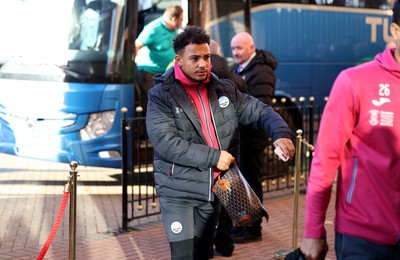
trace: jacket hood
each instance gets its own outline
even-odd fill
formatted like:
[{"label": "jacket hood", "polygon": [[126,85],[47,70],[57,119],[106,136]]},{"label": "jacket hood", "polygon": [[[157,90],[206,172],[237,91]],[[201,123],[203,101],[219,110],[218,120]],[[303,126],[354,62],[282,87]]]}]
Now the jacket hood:
[{"label": "jacket hood", "polygon": [[[168,69],[162,74],[161,74],[154,76],[153,81],[154,81],[154,85],[161,84],[166,88],[170,88],[177,79],[176,78],[174,67],[173,66]],[[207,84],[209,81],[209,85],[216,86],[218,78],[214,73],[210,72],[210,73],[207,79]]]},{"label": "jacket hood", "polygon": [[[170,68],[166,70],[163,74],[161,74],[154,76],[153,81],[154,81],[154,85],[156,85],[163,82],[167,81],[168,78],[170,78],[170,76],[174,74],[174,68],[172,65]],[[173,78],[175,78],[174,76]],[[171,78],[170,80],[172,80]]]},{"label": "jacket hood", "polygon": [[400,78],[400,64],[398,64],[394,56],[395,54],[396,48],[387,48],[382,52],[380,53],[375,56],[375,61],[383,68],[388,71],[392,73],[397,77]]},{"label": "jacket hood", "polygon": [[221,78],[229,78],[229,77],[231,73],[230,69],[227,64],[227,63],[224,58],[216,54],[211,54],[212,72],[216,74]]},{"label": "jacket hood", "polygon": [[278,62],[272,53],[268,51],[264,50],[260,50],[256,49],[256,55],[253,59],[248,66],[249,67],[254,66],[251,64],[265,64],[269,66],[275,71],[278,66]]},{"label": "jacket hood", "polygon": [[186,75],[184,73],[180,66],[175,63],[174,66],[175,78],[180,81],[183,86],[186,86],[195,87],[199,85],[205,86],[210,80],[210,77],[211,71],[212,70],[208,71],[207,77],[204,81],[200,82],[194,82],[188,79]]}]

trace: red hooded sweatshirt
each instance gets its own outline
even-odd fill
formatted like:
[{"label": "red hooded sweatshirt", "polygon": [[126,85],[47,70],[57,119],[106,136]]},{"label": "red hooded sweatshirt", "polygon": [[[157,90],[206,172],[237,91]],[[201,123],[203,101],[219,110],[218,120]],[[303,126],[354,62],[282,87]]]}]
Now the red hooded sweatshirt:
[{"label": "red hooded sweatshirt", "polygon": [[[209,146],[219,150],[219,146],[214,127],[212,120],[211,111],[208,95],[208,84],[210,80],[210,70],[206,79],[202,82],[194,82],[189,80],[183,72],[181,68],[175,63],[174,65],[175,77],[181,84],[187,93],[193,104],[196,110],[201,124],[202,132],[206,140],[208,146]],[[214,180],[220,174],[219,170],[215,168],[214,171]]]},{"label": "red hooded sweatshirt", "polygon": [[331,193],[332,185],[337,175],[335,230],[340,233],[365,239],[375,243],[391,245],[399,242],[400,234],[400,66],[394,58],[394,49],[387,49],[382,53],[378,54],[373,61],[345,70],[339,74],[332,89],[326,106],[324,110],[313,159],[307,191],[306,223],[303,237],[310,238],[320,238],[327,235],[324,227],[325,215]]}]

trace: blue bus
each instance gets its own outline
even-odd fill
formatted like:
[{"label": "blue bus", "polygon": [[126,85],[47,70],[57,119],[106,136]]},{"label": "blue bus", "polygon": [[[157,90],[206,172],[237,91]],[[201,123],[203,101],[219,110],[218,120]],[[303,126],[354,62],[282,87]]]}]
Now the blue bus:
[{"label": "blue bus", "polygon": [[128,116],[132,117],[134,112],[134,89],[132,67],[133,43],[126,40],[127,31],[132,38],[136,25],[131,16],[137,17],[137,1],[79,0],[54,1],[50,0],[29,0],[25,1],[4,0],[0,1],[0,30],[2,37],[0,45],[0,151],[21,156],[61,162],[69,162],[74,160],[83,165],[121,167],[121,107],[128,107]]},{"label": "blue bus", "polygon": [[134,76],[134,44],[138,31],[146,20],[144,15],[148,14],[153,18],[161,15],[166,6],[183,2],[174,0],[158,0],[156,4],[149,0],[144,0],[151,5],[143,5],[143,0],[0,0],[0,33],[2,37],[0,44],[0,152],[38,159],[68,163],[75,159],[80,165],[121,168],[121,134],[122,108],[128,109],[124,116],[130,118],[142,115],[136,110],[141,104],[140,95]]},{"label": "blue bus", "polygon": [[293,97],[312,96],[319,100],[328,95],[334,79],[341,70],[360,62],[370,59],[390,41],[388,34],[391,12],[384,4],[369,4],[365,1],[354,1],[353,6],[337,6],[333,3],[293,3],[241,0],[201,0],[186,1],[158,0],[150,10],[139,12],[139,0],[66,0],[62,1],[46,0],[1,0],[0,5],[0,32],[2,36],[0,43],[0,152],[34,158],[68,163],[73,160],[82,165],[120,168],[121,164],[121,108],[127,108],[127,117],[141,116],[135,112],[140,103],[134,77],[134,46],[139,20],[146,21],[145,15],[162,14],[162,8],[170,4],[181,4],[185,11],[187,22],[205,27],[216,40],[221,43],[225,58],[230,56],[230,39],[237,32],[250,29],[257,48],[271,50],[279,60],[276,98],[285,97],[290,103]]}]

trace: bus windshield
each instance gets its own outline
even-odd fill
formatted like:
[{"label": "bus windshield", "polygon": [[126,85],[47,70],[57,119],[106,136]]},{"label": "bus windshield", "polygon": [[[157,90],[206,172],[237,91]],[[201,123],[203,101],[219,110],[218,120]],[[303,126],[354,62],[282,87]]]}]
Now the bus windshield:
[{"label": "bus windshield", "polygon": [[40,0],[29,0],[23,1],[5,0],[0,2],[0,22],[2,35],[8,35],[7,40],[0,41],[0,53],[1,77],[21,79],[21,77],[30,80],[42,80],[76,82],[100,82],[119,73],[118,66],[111,66],[118,57],[119,43],[123,33],[122,29],[124,1],[96,0],[92,1],[70,0],[62,1]]}]

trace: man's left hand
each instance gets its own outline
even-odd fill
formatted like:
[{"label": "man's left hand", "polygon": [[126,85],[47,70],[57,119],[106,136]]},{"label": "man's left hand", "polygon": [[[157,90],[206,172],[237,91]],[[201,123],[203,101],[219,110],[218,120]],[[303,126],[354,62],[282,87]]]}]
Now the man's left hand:
[{"label": "man's left hand", "polygon": [[287,138],[279,138],[273,143],[274,147],[278,147],[279,146],[282,150],[286,158],[292,159],[295,153],[295,148],[293,143],[291,139]]}]

